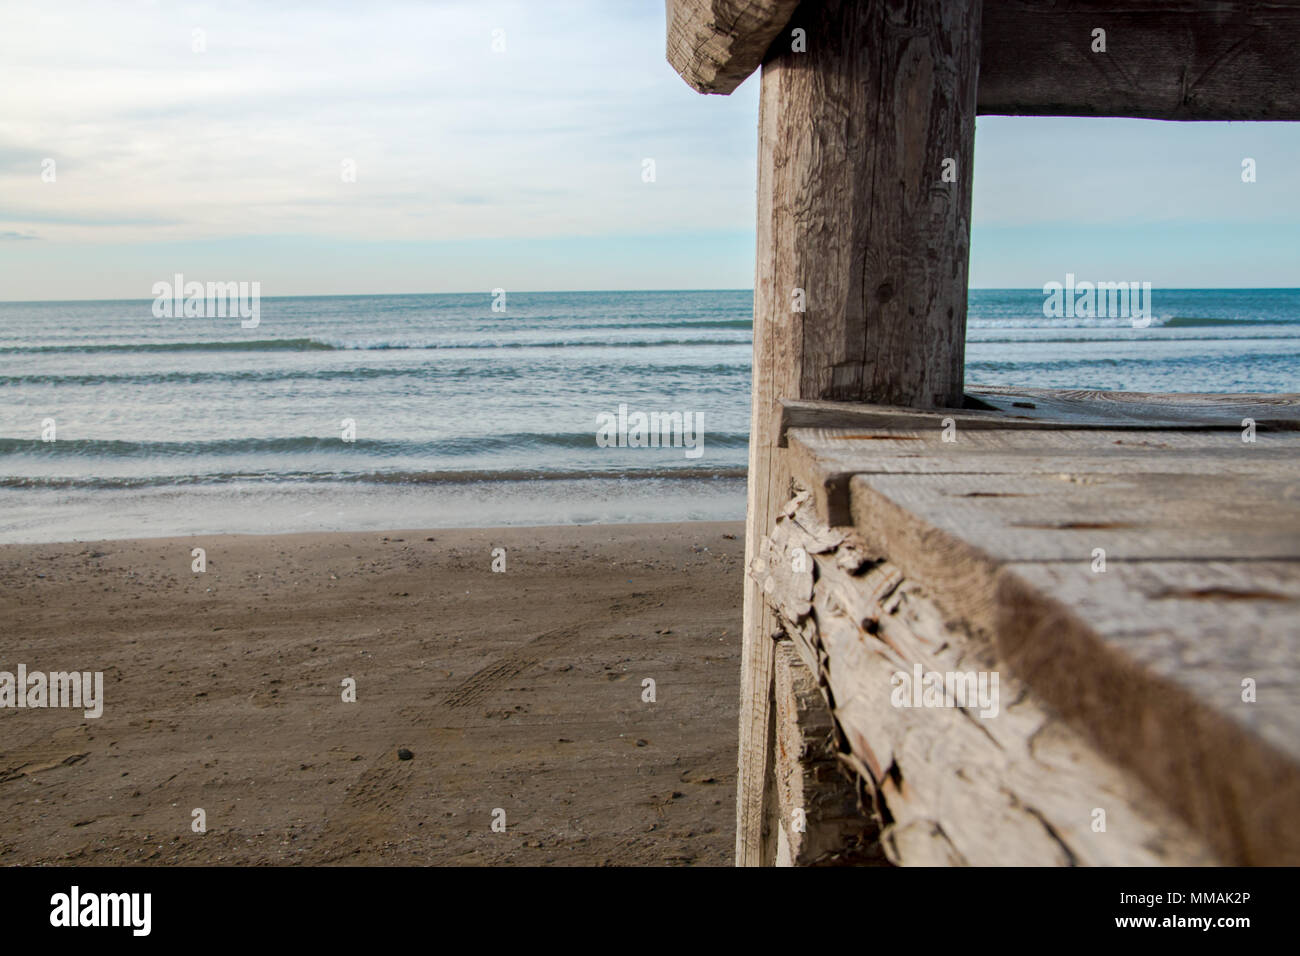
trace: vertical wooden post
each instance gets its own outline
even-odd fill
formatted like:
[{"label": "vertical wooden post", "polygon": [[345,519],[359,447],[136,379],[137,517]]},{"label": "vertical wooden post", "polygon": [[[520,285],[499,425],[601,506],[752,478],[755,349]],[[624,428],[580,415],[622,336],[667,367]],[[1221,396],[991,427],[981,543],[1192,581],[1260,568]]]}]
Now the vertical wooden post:
[{"label": "vertical wooden post", "polygon": [[[781,398],[855,400],[916,407],[960,407],[962,401],[970,204],[982,0],[806,0],[770,49],[762,69],[759,129],[758,244],[755,287],[753,390],[746,545],[747,562],[752,561],[789,493],[790,474],[775,440]],[[765,607],[758,584],[749,579],[745,592],[736,849],[737,865],[765,865],[774,861],[775,833],[769,778],[775,619]],[[797,51],[794,30],[802,29],[807,52]]]}]

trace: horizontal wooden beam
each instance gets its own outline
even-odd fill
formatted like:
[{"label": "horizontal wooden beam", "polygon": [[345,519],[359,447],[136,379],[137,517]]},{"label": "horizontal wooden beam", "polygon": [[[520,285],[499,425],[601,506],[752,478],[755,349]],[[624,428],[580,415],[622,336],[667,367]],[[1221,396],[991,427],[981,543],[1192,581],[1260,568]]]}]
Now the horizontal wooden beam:
[{"label": "horizontal wooden beam", "polygon": [[[824,526],[803,496],[796,496],[777,523],[758,562],[751,567],[801,657],[813,663],[829,696],[838,733],[850,750],[840,756],[861,778],[883,827],[882,848],[893,862],[904,865],[1202,865],[1220,862],[1203,834],[1194,832],[1130,774],[1103,755],[1081,732],[1062,721],[1034,691],[998,661],[986,635],[958,625],[927,592],[889,561],[870,561],[853,532]],[[914,674],[918,666],[926,673],[972,672],[997,673],[999,709],[900,706],[895,696],[896,674]],[[1097,830],[1098,809],[1104,811],[1105,831]],[[1283,851],[1265,859],[1288,859]]]},{"label": "horizontal wooden beam", "polygon": [[[793,429],[786,452],[793,481],[812,493],[800,502],[803,552],[843,566],[834,536],[850,537],[861,560],[889,563],[942,607],[945,621],[987,638],[1003,670],[1025,682],[1052,712],[1072,725],[1194,827],[1226,863],[1300,863],[1300,833],[1291,824],[1300,808],[1300,659],[1294,637],[1300,630],[1300,500],[1294,495],[1300,433],[1129,429],[993,430],[968,426],[940,411],[929,426],[874,424],[852,429]],[[787,560],[765,563],[780,570],[770,590],[797,617],[815,607],[830,570]],[[1043,393],[1036,404],[1058,418],[1075,407],[1074,393]],[[831,686],[837,704],[854,698],[853,683],[835,687],[833,666]],[[1172,400],[1150,411],[1162,417],[1181,404]],[[873,594],[871,583],[857,574],[853,588]],[[943,438],[940,416],[954,419],[948,442]],[[1114,398],[1135,418],[1141,406]],[[836,596],[827,606],[848,607],[851,597]],[[854,610],[851,621],[872,619]],[[1188,408],[1205,407],[1199,395]]]},{"label": "horizontal wooden beam", "polygon": [[[1173,473],[1215,475],[1230,481],[1242,469],[1244,449],[1248,449],[1251,476],[1285,486],[1294,479],[1296,461],[1300,459],[1300,435],[1284,432],[1260,435],[1256,444],[1242,443],[1238,434],[1221,431],[1166,430],[1162,431],[1022,428],[991,430],[952,417],[954,442],[945,442],[937,414],[930,423],[883,425],[878,422],[852,429],[793,429],[788,433],[789,463],[794,479],[812,491],[822,520],[831,525],[851,524],[849,480],[855,475],[979,474],[1061,476],[1085,470],[1089,481],[1145,481],[1147,476]],[[1254,530],[1272,536],[1273,530],[1267,517]]]},{"label": "horizontal wooden beam", "polygon": [[[977,111],[981,114],[1119,116],[1177,120],[1300,120],[1300,0],[1019,0],[984,0]],[[784,0],[668,0],[668,59],[692,88],[705,93],[729,93],[758,68],[776,37],[799,26],[798,3]],[[820,39],[811,32],[804,38],[810,50]]]},{"label": "horizontal wooden beam", "polygon": [[[984,114],[1118,116],[1176,120],[1300,120],[1300,3],[1295,0],[1161,0],[1071,0],[1062,3],[1039,0],[985,0],[977,111]],[[1094,52],[1096,30],[1104,30],[1105,52]]]},{"label": "horizontal wooden beam", "polygon": [[772,42],[799,6],[799,0],[666,0],[667,59],[692,88],[702,93],[729,94],[757,69]]},{"label": "horizontal wooden beam", "polygon": [[1300,431],[1300,393],[1153,393],[974,386],[968,389],[965,408],[934,411],[857,403],[783,399],[780,412],[779,447],[786,447],[788,431],[795,429],[942,428],[949,418],[960,428],[1061,430],[1066,429],[1241,430],[1248,418],[1261,431]]}]

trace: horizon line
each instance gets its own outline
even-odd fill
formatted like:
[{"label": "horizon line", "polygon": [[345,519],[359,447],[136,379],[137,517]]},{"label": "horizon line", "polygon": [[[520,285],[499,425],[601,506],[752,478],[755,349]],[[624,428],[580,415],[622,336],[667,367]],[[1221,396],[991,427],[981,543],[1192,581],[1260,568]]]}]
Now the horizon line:
[{"label": "horizon line", "polygon": [[[578,289],[556,290],[506,290],[508,295],[561,295],[639,293],[650,294],[659,293],[744,292],[754,293],[752,288],[710,288],[650,289]],[[282,294],[258,297],[262,300],[321,298],[359,298],[453,296],[480,295],[493,296],[492,290],[470,290],[472,291],[386,293],[380,292]],[[0,299],[0,305],[85,303],[150,302],[156,300],[155,295],[136,298],[110,298],[96,297],[61,299]],[[1153,286],[1151,290],[1172,291],[1300,291],[1300,286]],[[1009,291],[1042,293],[1038,286],[968,286],[968,291]]]}]

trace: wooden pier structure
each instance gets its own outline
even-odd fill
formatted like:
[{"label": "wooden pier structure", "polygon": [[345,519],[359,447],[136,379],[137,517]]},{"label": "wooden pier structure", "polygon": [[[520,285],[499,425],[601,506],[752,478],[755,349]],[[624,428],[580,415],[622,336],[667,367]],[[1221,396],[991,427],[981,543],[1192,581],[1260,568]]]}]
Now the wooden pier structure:
[{"label": "wooden pier structure", "polygon": [[[963,377],[975,114],[1147,117],[1170,120],[1300,120],[1300,0],[667,0],[667,59],[696,91],[727,94],[761,67],[753,380],[736,842],[738,865],[861,863],[1107,865],[1300,864],[1300,395],[1131,394],[965,387]],[[973,700],[977,679],[996,687],[996,707]]]}]

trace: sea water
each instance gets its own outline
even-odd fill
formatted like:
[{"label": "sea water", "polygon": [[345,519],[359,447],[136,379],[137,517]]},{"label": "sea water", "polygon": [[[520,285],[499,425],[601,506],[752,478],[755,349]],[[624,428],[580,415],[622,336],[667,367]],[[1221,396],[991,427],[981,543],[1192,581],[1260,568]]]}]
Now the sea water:
[{"label": "sea water", "polygon": [[[0,303],[0,541],[42,541],[205,533],[382,529],[742,518],[749,418],[752,292],[739,290],[262,298],[255,328],[230,317],[157,316],[151,300]],[[968,324],[967,383],[1160,391],[1300,391],[1300,290],[1153,290],[1150,326],[1136,329],[1127,318],[1047,318],[1041,290],[971,290]],[[675,441],[669,423],[693,422],[702,452]],[[635,441],[638,413],[655,422],[654,440]],[[601,421],[624,428],[618,441],[598,440]]]}]

